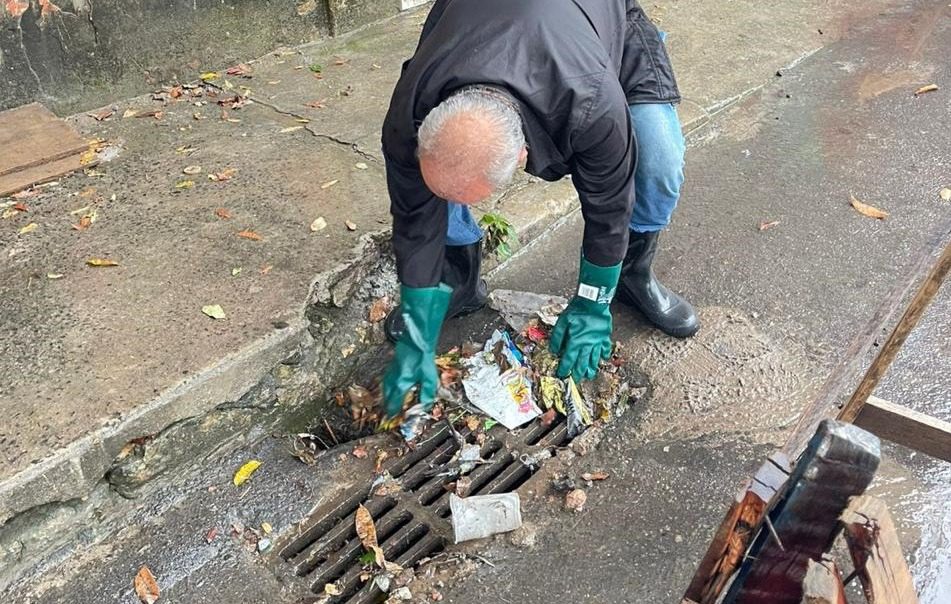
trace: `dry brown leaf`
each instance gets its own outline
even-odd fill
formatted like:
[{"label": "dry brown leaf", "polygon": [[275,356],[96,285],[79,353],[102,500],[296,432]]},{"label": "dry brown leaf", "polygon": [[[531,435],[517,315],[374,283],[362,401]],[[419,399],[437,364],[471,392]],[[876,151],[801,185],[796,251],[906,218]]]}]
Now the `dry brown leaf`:
[{"label": "dry brown leaf", "polygon": [[587,497],[586,493],[580,489],[576,489],[571,491],[566,495],[565,504],[566,509],[577,513],[583,510]]},{"label": "dry brown leaf", "polygon": [[95,113],[90,113],[86,115],[93,117],[97,121],[103,121],[107,119],[112,116],[115,112],[111,108],[107,108],[99,111]]},{"label": "dry brown leaf", "polygon": [[18,234],[22,235],[30,233],[36,230],[38,227],[37,223],[31,223],[19,229]]},{"label": "dry brown leaf", "polygon": [[261,267],[260,271],[259,271],[261,275],[268,275],[271,271],[273,269],[273,265],[268,264],[270,265],[265,265]]},{"label": "dry brown leaf", "polygon": [[328,583],[324,585],[324,594],[328,596],[338,596],[343,593],[341,589],[334,583]]},{"label": "dry brown leaf", "polygon": [[228,168],[220,172],[208,175],[209,180],[216,182],[220,182],[227,181],[233,178],[237,172],[237,169],[233,168]]},{"label": "dry brown leaf", "polygon": [[770,229],[780,224],[780,221],[776,220],[777,221],[761,221],[759,228],[760,231],[765,231]]},{"label": "dry brown leaf", "polygon": [[355,515],[355,528],[357,535],[365,549],[369,551],[378,547],[376,528],[372,517],[368,509],[361,504],[358,509]]},{"label": "dry brown leaf", "polygon": [[376,300],[371,306],[369,310],[369,319],[371,323],[377,323],[383,320],[390,310],[390,302],[387,295]]},{"label": "dry brown leaf", "polygon": [[242,77],[247,78],[252,78],[252,70],[247,64],[241,63],[226,70],[226,74],[229,75]]},{"label": "dry brown leaf", "polygon": [[376,401],[371,391],[364,387],[357,384],[352,384],[347,389],[348,395],[352,405],[359,408],[368,408],[373,406]]},{"label": "dry brown leaf", "polygon": [[118,262],[110,259],[100,258],[91,258],[86,261],[86,265],[93,267],[112,267],[119,266]]},{"label": "dry brown leaf", "polygon": [[78,223],[72,226],[73,229],[81,231],[85,230],[91,226],[93,222],[93,217],[89,215],[85,215],[80,218]]},{"label": "dry brown leaf", "polygon": [[97,190],[95,187],[88,187],[77,193],[78,196],[84,198],[88,198],[96,194]]},{"label": "dry brown leaf", "polygon": [[921,87],[916,90],[914,94],[916,97],[926,93],[936,91],[940,88],[935,84],[930,84]]},{"label": "dry brown leaf", "polygon": [[136,575],[133,582],[134,590],[141,601],[145,604],[154,604],[159,600],[160,594],[160,590],[155,577],[147,566],[142,566]]},{"label": "dry brown leaf", "polygon": [[212,543],[216,538],[218,533],[218,529],[216,527],[209,530],[205,535],[205,539],[207,543]]},{"label": "dry brown leaf", "polygon": [[383,450],[378,450],[375,462],[375,472],[378,474],[382,473],[383,469],[383,462],[387,459],[389,455],[387,451]]},{"label": "dry brown leaf", "polygon": [[335,185],[339,182],[339,179],[336,179],[326,182],[321,185],[321,189],[327,189]]},{"label": "dry brown leaf", "polygon": [[543,427],[547,427],[552,424],[556,417],[556,411],[554,407],[548,410],[542,415],[540,420]]},{"label": "dry brown leaf", "polygon": [[237,236],[247,239],[255,241],[260,241],[264,239],[261,236],[255,232],[251,230],[246,229],[237,233]]},{"label": "dry brown leaf", "polygon": [[321,216],[317,218],[311,223],[310,228],[311,232],[318,232],[326,228],[327,224],[325,218]]},{"label": "dry brown leaf", "polygon": [[606,480],[609,476],[608,472],[602,471],[597,471],[593,472],[587,473],[582,474],[582,479],[586,481],[599,481]]},{"label": "dry brown leaf", "polygon": [[360,459],[364,459],[368,457],[368,452],[364,446],[360,445],[355,447],[352,451],[352,455],[356,458]]},{"label": "dry brown leaf", "polygon": [[202,167],[198,165],[190,165],[183,168],[183,173],[187,175],[194,175],[198,174],[202,172]]},{"label": "dry brown leaf", "polygon": [[860,213],[868,217],[876,219],[883,220],[890,214],[887,212],[858,200],[855,196],[850,194],[850,203],[854,209],[855,209]]},{"label": "dry brown leaf", "polygon": [[465,419],[467,428],[471,431],[476,431],[481,424],[481,421],[479,417],[474,415],[470,415]]},{"label": "dry brown leaf", "polygon": [[218,218],[227,220],[231,218],[230,211],[226,208],[220,207],[215,210],[215,214]]},{"label": "dry brown leaf", "polygon": [[124,111],[122,115],[122,118],[131,118],[136,116],[137,115],[137,111],[133,109],[129,108]]}]

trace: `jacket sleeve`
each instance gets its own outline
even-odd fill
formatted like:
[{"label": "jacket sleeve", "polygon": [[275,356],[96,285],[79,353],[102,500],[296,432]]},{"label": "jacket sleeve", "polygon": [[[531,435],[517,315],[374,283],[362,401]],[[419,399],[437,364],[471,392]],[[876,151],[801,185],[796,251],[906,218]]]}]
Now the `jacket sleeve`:
[{"label": "jacket sleeve", "polygon": [[408,166],[392,159],[386,158],[386,174],[393,221],[393,231],[392,240],[400,283],[409,287],[432,287],[440,283],[444,256],[448,215],[448,204],[428,190],[417,166]]},{"label": "jacket sleeve", "polygon": [[602,75],[602,81],[585,114],[572,133],[572,180],[579,195],[584,222],[583,252],[586,259],[599,266],[612,266],[622,261],[625,254],[629,235],[629,225],[635,197],[634,180],[637,148],[624,93],[618,81],[607,73]]}]

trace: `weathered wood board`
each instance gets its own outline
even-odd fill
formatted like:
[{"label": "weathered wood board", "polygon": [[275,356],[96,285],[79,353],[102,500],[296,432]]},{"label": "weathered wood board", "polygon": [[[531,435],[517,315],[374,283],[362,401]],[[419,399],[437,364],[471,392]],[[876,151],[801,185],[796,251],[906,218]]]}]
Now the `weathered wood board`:
[{"label": "weathered wood board", "polygon": [[88,148],[88,143],[70,126],[41,105],[35,103],[0,113],[0,196],[19,191],[32,185],[59,177],[82,167],[80,157]]},{"label": "weathered wood board", "polygon": [[918,599],[913,580],[903,554],[893,520],[885,505],[881,500],[868,496],[855,497],[841,516],[845,537],[859,578],[869,604],[918,604]]},{"label": "weathered wood board", "polygon": [[766,517],[767,527],[762,529],[749,551],[746,563],[742,565],[724,600],[724,604],[801,604],[802,586],[810,560],[820,560],[830,547],[839,530],[839,518],[853,496],[862,495],[871,482],[880,462],[880,442],[877,437],[851,424],[826,419],[821,424],[789,479],[786,495]]},{"label": "weathered wood board", "polygon": [[940,459],[951,462],[951,423],[912,410],[871,395],[859,411],[854,423],[860,427],[873,433],[881,438]]}]

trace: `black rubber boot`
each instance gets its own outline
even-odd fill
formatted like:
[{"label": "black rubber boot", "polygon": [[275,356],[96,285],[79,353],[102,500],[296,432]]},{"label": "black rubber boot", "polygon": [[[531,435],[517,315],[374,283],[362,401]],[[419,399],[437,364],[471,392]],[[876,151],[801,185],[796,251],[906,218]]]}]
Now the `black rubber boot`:
[{"label": "black rubber boot", "polygon": [[[446,246],[442,277],[442,282],[453,288],[452,295],[446,317],[447,319],[462,316],[476,311],[484,307],[487,302],[487,285],[480,275],[482,254],[482,240],[473,244],[462,246]],[[386,318],[384,327],[387,338],[395,343],[403,333],[404,325],[400,308],[396,307]]]},{"label": "black rubber boot", "polygon": [[627,255],[623,262],[621,275],[615,299],[639,310],[647,320],[668,335],[684,338],[694,335],[699,330],[699,321],[693,306],[679,295],[671,291],[657,280],[652,269],[653,258],[656,252],[659,232],[639,233],[631,231]]}]

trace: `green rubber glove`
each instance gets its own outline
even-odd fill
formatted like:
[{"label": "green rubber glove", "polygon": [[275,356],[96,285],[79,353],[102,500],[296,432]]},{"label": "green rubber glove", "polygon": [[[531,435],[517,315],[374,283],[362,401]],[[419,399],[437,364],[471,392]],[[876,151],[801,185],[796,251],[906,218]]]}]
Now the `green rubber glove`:
[{"label": "green rubber glove", "polygon": [[401,413],[405,396],[414,386],[419,385],[419,400],[428,410],[434,404],[439,381],[439,376],[435,363],[435,351],[442,323],[445,317],[453,289],[443,283],[436,287],[420,288],[401,287],[401,310],[406,328],[395,347],[395,355],[383,379],[384,411],[389,418]]},{"label": "green rubber glove", "polygon": [[610,306],[620,277],[621,263],[608,267],[601,267],[588,262],[582,255],[579,279],[578,291],[558,320],[552,332],[550,340],[551,351],[561,357],[557,375],[563,378],[571,374],[576,382],[597,376],[600,359],[610,359],[613,347],[611,339],[613,324]]}]

